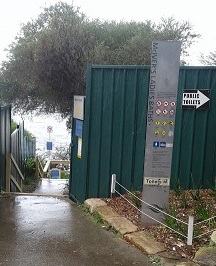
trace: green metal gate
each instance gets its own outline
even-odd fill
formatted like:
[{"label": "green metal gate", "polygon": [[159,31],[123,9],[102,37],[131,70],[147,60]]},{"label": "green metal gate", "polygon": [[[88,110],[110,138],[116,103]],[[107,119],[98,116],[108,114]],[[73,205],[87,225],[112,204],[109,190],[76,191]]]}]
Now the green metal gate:
[{"label": "green metal gate", "polygon": [[[145,142],[145,130],[150,67],[145,66],[88,66],[84,124],[82,142],[82,153],[81,158],[77,158],[78,146],[78,138],[75,134],[75,119],[73,123],[72,142],[72,167],[70,183],[70,196],[80,202],[92,197],[108,197],[110,193],[110,180],[113,173],[117,174],[117,181],[129,189],[142,189]],[[216,124],[216,67],[180,67],[175,133],[171,182],[171,187],[175,186],[177,179],[183,188],[200,187],[209,187],[213,185],[216,170],[214,165],[216,153],[216,135],[214,131]],[[210,110],[182,110],[181,106],[183,89],[209,89],[211,93],[211,105]]]}]

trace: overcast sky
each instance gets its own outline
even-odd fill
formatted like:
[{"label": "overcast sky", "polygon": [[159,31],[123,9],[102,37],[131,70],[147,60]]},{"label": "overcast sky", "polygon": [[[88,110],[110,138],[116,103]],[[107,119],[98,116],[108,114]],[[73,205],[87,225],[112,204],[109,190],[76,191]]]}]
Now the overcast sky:
[{"label": "overcast sky", "polygon": [[[216,50],[215,10],[214,8],[215,4],[214,0],[199,1],[195,0],[183,0],[179,1],[171,0],[155,0],[151,1],[139,0],[86,0],[64,0],[71,5],[72,1],[76,6],[80,6],[82,12],[91,18],[98,18],[106,20],[129,20],[144,21],[148,19],[157,22],[163,17],[166,18],[172,16],[178,21],[188,20],[194,27],[195,32],[201,34],[202,36],[198,43],[190,50],[191,55],[188,61],[189,61],[191,65],[201,65],[198,61],[201,52],[207,54]],[[56,0],[7,0],[1,2],[0,15],[0,61],[6,58],[4,50],[14,39],[20,28],[20,23],[25,23],[32,18],[36,18],[38,14],[42,11],[42,7],[59,2]]]}]

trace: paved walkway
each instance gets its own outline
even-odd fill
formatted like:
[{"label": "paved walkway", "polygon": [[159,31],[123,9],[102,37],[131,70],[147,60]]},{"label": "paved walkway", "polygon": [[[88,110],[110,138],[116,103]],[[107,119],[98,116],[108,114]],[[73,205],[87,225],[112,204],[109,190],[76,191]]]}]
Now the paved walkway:
[{"label": "paved walkway", "polygon": [[[0,265],[9,266],[56,266],[54,265],[63,266],[109,266],[122,265],[127,266],[136,265],[149,266],[148,259],[143,253],[122,239],[110,232],[103,229],[100,225],[95,223],[90,216],[85,214],[81,207],[64,197],[46,196],[39,196],[33,195],[25,195],[19,196],[15,195],[5,196],[0,196]],[[58,184],[53,181],[49,184]]]},{"label": "paved walkway", "polygon": [[38,185],[33,193],[36,194],[51,194],[49,195],[56,194],[64,194],[64,192],[67,187],[67,185],[69,181],[66,179],[48,179],[43,178],[45,179],[40,180],[38,184]]}]

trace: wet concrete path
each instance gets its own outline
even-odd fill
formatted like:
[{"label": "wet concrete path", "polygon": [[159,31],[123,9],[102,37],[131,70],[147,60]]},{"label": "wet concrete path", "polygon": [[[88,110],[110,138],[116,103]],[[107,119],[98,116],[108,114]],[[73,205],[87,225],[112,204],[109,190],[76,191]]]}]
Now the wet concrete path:
[{"label": "wet concrete path", "polygon": [[32,193],[37,194],[64,194],[65,189],[67,188],[67,183],[68,185],[69,180],[65,179],[52,179],[44,178],[40,180],[34,192]]},{"label": "wet concrete path", "polygon": [[62,197],[34,196],[32,193],[32,196],[10,196],[4,197],[0,196],[0,265],[9,266],[26,266],[24,265],[33,266],[56,266],[65,266],[69,265],[76,266],[107,266],[122,265],[126,266],[137,265],[148,266],[147,258],[144,254],[111,232],[107,231],[98,224],[95,223],[89,215],[85,214],[79,206],[66,198]]}]

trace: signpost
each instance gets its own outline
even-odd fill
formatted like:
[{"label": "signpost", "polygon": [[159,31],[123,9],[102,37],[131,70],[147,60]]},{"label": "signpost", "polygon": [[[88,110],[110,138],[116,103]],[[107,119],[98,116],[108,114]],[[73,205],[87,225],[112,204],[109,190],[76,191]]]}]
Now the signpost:
[{"label": "signpost", "polygon": [[47,132],[49,135],[49,141],[47,141],[47,151],[49,152],[47,152],[49,159],[50,159],[52,147],[52,142],[50,141],[51,137],[51,133],[53,133],[53,127],[51,126],[47,126]]},{"label": "signpost", "polygon": [[209,109],[210,107],[210,90],[185,90],[183,91],[182,104],[182,109]]},{"label": "signpost", "polygon": [[147,116],[146,135],[144,170],[143,192],[142,197],[143,201],[155,207],[142,203],[142,212],[141,221],[143,225],[151,225],[157,223],[156,220],[162,221],[163,216],[159,209],[167,208],[168,204],[169,191],[171,168],[172,155],[174,131],[178,81],[180,57],[181,46],[180,42],[166,41],[156,41],[152,43],[151,63],[149,87],[148,106]]}]

